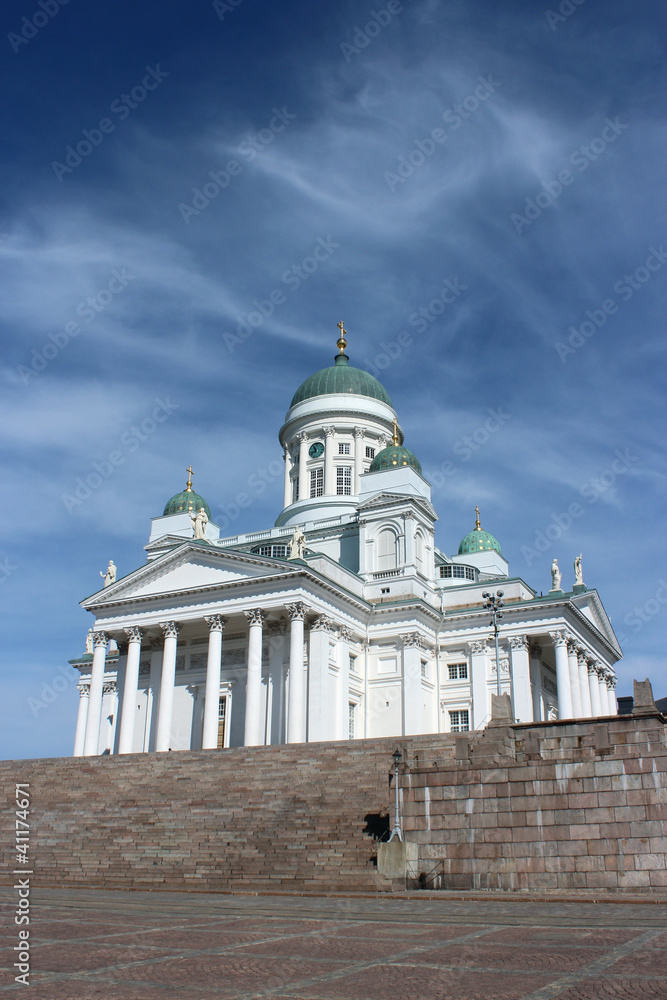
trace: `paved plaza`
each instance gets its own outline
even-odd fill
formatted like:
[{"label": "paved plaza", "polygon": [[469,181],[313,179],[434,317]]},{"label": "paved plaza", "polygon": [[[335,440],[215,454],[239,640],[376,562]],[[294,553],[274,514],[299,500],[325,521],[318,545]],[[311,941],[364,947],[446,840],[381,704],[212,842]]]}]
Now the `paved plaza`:
[{"label": "paved plaza", "polygon": [[413,894],[397,898],[221,895],[217,894],[32,889],[30,937],[31,968],[29,988],[14,983],[16,890],[0,889],[2,915],[0,993],[7,996],[23,989],[30,1000],[248,1000],[267,996],[273,1000],[589,1000],[667,1000],[667,902],[585,901],[450,894]]}]

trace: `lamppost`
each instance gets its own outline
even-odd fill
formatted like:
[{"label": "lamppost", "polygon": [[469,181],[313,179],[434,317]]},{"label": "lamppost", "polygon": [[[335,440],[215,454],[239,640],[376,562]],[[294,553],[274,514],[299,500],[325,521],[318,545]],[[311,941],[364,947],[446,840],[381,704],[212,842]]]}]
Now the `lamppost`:
[{"label": "lamppost", "polygon": [[490,623],[494,630],[495,647],[497,682],[497,694],[501,695],[501,685],[498,638],[499,630],[498,622],[503,619],[503,612],[500,610],[503,606],[502,598],[504,591],[498,590],[495,596],[489,592],[485,592],[481,595],[485,601],[484,608],[492,613],[492,619]]},{"label": "lamppost", "polygon": [[399,841],[403,841],[403,836],[401,830],[399,816],[399,793],[398,784],[399,766],[402,760],[402,755],[397,748],[392,756],[394,761],[395,802],[395,820],[393,829],[388,842],[391,842],[396,836]]}]

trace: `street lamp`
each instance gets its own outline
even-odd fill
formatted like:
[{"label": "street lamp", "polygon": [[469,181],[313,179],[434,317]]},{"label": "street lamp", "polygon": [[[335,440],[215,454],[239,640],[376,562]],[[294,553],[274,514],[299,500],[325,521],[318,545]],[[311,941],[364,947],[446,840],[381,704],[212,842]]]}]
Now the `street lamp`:
[{"label": "street lamp", "polygon": [[399,766],[402,760],[402,754],[397,748],[392,755],[394,762],[395,798],[395,820],[393,829],[388,842],[391,842],[396,836],[399,841],[403,841],[403,837],[400,826],[399,813],[399,795],[398,784]]},{"label": "street lamp", "polygon": [[497,682],[497,694],[501,695],[501,685],[498,638],[499,630],[498,622],[503,619],[503,612],[500,610],[503,606],[502,598],[504,591],[498,590],[495,596],[488,592],[484,592],[482,596],[485,601],[484,608],[492,613],[492,619],[490,623],[494,630]]}]

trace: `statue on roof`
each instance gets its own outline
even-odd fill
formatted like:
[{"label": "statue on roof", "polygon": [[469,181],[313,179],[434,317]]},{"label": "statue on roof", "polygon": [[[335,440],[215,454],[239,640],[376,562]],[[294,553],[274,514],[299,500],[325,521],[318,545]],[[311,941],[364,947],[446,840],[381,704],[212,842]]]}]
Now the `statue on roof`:
[{"label": "statue on roof", "polygon": [[582,559],[582,554],[579,554],[574,561],[575,585],[578,586],[583,586]]},{"label": "statue on roof", "polygon": [[552,591],[559,591],[561,588],[561,582],[562,576],[558,564],[556,557],[554,559],[551,566],[552,586]]},{"label": "statue on roof", "polygon": [[300,527],[297,525],[291,538],[290,543],[289,559],[300,559],[304,556],[306,548],[306,538]]},{"label": "statue on roof", "polygon": [[197,513],[195,515],[191,510],[189,513],[193,529],[193,536],[195,540],[206,540],[206,528],[208,521],[208,517],[203,507],[200,507]]},{"label": "statue on roof", "polygon": [[110,560],[107,568],[106,573],[100,571],[100,575],[104,580],[104,588],[108,587],[116,581],[117,569],[112,559]]}]

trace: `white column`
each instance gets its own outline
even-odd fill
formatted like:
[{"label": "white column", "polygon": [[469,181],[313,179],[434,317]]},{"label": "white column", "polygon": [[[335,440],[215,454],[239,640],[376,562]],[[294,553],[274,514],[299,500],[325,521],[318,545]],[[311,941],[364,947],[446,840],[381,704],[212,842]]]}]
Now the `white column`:
[{"label": "white column", "polygon": [[249,624],[249,632],[247,662],[247,677],[244,746],[264,745],[261,709],[262,637],[263,615],[261,608],[243,612]]},{"label": "white column", "polygon": [[601,714],[604,716],[609,714],[608,710],[609,706],[608,704],[607,687],[604,667],[598,664],[598,678],[597,676],[599,691]]},{"label": "white column", "polygon": [[287,605],[287,610],[290,620],[289,690],[289,698],[287,718],[287,743],[298,743],[305,742],[306,737],[305,716],[305,701],[304,646],[304,629],[305,605],[301,603]]},{"label": "white column", "polygon": [[150,724],[148,742],[148,750],[155,751],[159,706],[159,697],[161,682],[163,647],[163,638],[153,638],[150,643],[151,651],[149,683],[151,696],[150,701]]},{"label": "white column", "polygon": [[122,698],[122,712],[120,718],[120,732],[118,746],[118,754],[132,753],[133,749],[136,708],[142,632],[137,626],[124,629],[128,639],[127,663]]},{"label": "white column", "polygon": [[223,617],[216,615],[204,618],[209,627],[209,635],[202,737],[202,749],[216,749],[218,740],[218,723],[221,673],[222,638],[225,621]]},{"label": "white column", "polygon": [[330,706],[329,677],[329,643],[334,630],[333,622],[321,615],[311,627],[309,645],[308,696],[308,727],[307,736],[308,742],[318,742],[332,738],[328,725],[329,719],[328,715]]},{"label": "white column", "polygon": [[93,639],[94,649],[90,687],[88,711],[84,744],[84,756],[97,755],[100,732],[105,666],[105,662],[109,638],[104,631],[93,632]]},{"label": "white column", "polygon": [[583,713],[582,708],[582,699],[580,687],[578,661],[575,640],[569,639],[567,645],[570,680],[570,684],[572,696],[572,718],[581,718]]},{"label": "white column", "polygon": [[309,484],[308,469],[307,465],[308,461],[308,436],[305,432],[301,432],[297,436],[299,443],[299,501],[309,498]]},{"label": "white column", "polygon": [[585,651],[581,647],[577,647],[577,656],[581,696],[582,700],[582,716],[589,719],[592,715],[592,710],[590,689],[588,681],[588,674]]},{"label": "white column", "polygon": [[470,642],[469,647],[471,655],[472,693],[472,730],[478,730],[484,727],[489,720],[490,712],[489,708],[488,685],[489,666],[487,645],[485,640]]},{"label": "white column", "polygon": [[349,694],[350,662],[349,643],[352,637],[350,630],[345,626],[339,626],[338,659],[340,683],[338,714],[338,731],[336,738],[342,740],[349,739],[349,719],[348,715],[350,699]]},{"label": "white column", "polygon": [[602,709],[600,694],[600,689],[598,681],[597,661],[589,657],[587,662],[589,689],[591,701],[592,717],[596,718],[605,714]]},{"label": "white column", "polygon": [[85,734],[89,700],[89,693],[90,687],[88,683],[83,683],[80,681],[77,686],[80,693],[80,700],[78,710],[73,755],[75,757],[83,756],[84,748]]},{"label": "white column", "polygon": [[365,454],[364,432],[363,428],[355,427],[354,430],[354,482],[353,493],[357,496],[360,492],[360,478],[363,473],[363,466]]},{"label": "white column", "polygon": [[267,721],[267,732],[266,741],[268,745],[286,743],[285,724],[286,705],[285,700],[286,691],[285,668],[286,620],[282,618],[277,621],[268,622],[269,642],[269,682],[266,717]]},{"label": "white column", "polygon": [[421,663],[424,645],[422,637],[417,632],[402,636],[403,647],[402,652],[403,724],[403,735],[416,735],[424,732],[423,711],[423,698],[421,682]]},{"label": "white column", "polygon": [[405,565],[409,567],[415,568],[415,535],[416,527],[415,520],[412,513],[408,512],[403,516],[404,526],[404,550],[403,554],[405,561]]},{"label": "white column", "polygon": [[291,505],[291,477],[292,465],[291,458],[288,446],[285,446],[284,453],[285,467],[284,490],[284,507]]},{"label": "white column", "polygon": [[517,722],[526,723],[533,721],[533,706],[531,693],[529,653],[527,635],[513,636],[509,640],[511,669],[513,712]]},{"label": "white column", "polygon": [[542,721],[542,702],[541,679],[541,661],[542,647],[538,645],[534,645],[530,647],[530,674],[531,690],[533,709],[533,721],[537,722]]},{"label": "white column", "polygon": [[555,648],[555,661],[557,681],[557,690],[559,719],[571,719],[573,715],[573,707],[570,680],[570,675],[567,642],[568,637],[565,631],[549,632]]},{"label": "white column", "polygon": [[163,752],[170,750],[172,725],[177,647],[177,638],[180,627],[175,621],[160,623],[164,638],[164,643],[156,736],[156,751]]},{"label": "white column", "polygon": [[614,688],[615,677],[609,669],[605,673],[605,681],[607,689],[607,704],[608,708],[607,710],[609,715],[617,715],[617,705],[615,697]]},{"label": "white column", "polygon": [[121,722],[125,680],[126,675],[128,644],[125,639],[121,640],[119,636],[115,639],[117,647],[118,655],[116,667],[116,686],[117,690],[116,701],[115,724],[114,740],[112,754],[118,754],[119,749]]},{"label": "white column", "polygon": [[324,485],[324,496],[336,495],[336,485],[334,479],[334,437],[335,431],[333,426],[327,426],[323,428],[325,436],[325,446]]}]

